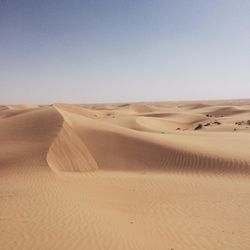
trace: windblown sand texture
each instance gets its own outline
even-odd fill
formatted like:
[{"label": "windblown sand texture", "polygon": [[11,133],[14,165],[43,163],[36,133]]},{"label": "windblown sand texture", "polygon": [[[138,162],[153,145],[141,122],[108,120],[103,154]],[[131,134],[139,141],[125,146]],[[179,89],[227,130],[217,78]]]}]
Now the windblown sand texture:
[{"label": "windblown sand texture", "polygon": [[141,250],[199,250],[203,249],[220,250],[250,250],[250,101],[245,101],[216,102],[148,103],[93,105],[56,104],[48,106],[22,105],[0,105],[0,250],[21,249],[27,250],[42,249],[117,250],[122,249]]}]

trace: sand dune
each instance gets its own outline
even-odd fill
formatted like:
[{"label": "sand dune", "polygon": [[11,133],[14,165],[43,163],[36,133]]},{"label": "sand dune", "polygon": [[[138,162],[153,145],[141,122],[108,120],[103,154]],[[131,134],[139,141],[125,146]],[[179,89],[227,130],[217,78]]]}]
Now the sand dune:
[{"label": "sand dune", "polygon": [[97,169],[97,165],[94,159],[85,145],[75,133],[73,129],[64,121],[62,128],[57,137],[51,145],[47,155],[47,161],[49,165],[53,170],[58,171],[82,171],[95,170]]},{"label": "sand dune", "polygon": [[25,112],[21,111],[1,119],[0,120],[0,138],[1,142],[0,161],[1,170],[5,170],[4,166],[17,165],[21,162],[27,162],[27,167],[30,162],[39,163],[37,167],[40,165],[47,165],[46,158],[47,152],[50,146],[60,129],[62,118],[54,108],[46,108],[36,109],[29,112]]},{"label": "sand dune", "polygon": [[49,106],[16,105],[0,106],[0,170],[1,174],[0,195],[0,243],[1,249],[182,249],[249,249],[250,202],[248,198],[250,190],[249,178],[250,168],[250,105],[245,101],[231,104],[222,102],[184,103],[84,105],[57,104]]},{"label": "sand dune", "polygon": [[[239,114],[244,113],[249,113],[249,109],[242,108],[236,107],[230,107],[226,106],[222,107],[215,107],[211,106],[213,107],[205,107],[199,108],[199,112],[212,116],[217,117],[230,116]],[[197,112],[197,111],[198,110],[194,111]]]},{"label": "sand dune", "polygon": [[131,104],[129,107],[129,108],[132,112],[139,113],[145,113],[152,112],[153,110],[153,108],[148,105],[144,104]]},{"label": "sand dune", "polygon": [[7,107],[12,110],[21,110],[32,109],[37,108],[40,106],[36,105],[25,104],[22,104],[18,105],[8,105]]}]

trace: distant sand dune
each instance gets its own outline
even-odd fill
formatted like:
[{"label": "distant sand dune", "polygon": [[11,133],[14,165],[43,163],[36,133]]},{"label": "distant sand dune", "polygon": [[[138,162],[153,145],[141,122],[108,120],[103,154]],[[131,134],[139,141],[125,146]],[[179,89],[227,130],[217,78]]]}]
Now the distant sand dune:
[{"label": "distant sand dune", "polygon": [[131,111],[138,113],[145,113],[152,112],[153,110],[153,108],[147,105],[143,104],[131,104],[129,108]]},{"label": "distant sand dune", "polygon": [[8,105],[7,107],[12,110],[19,110],[32,109],[37,108],[40,106],[36,105],[22,104],[20,105]]},{"label": "distant sand dune", "polygon": [[[249,113],[249,109],[242,108],[236,107],[225,107],[217,106],[219,107],[213,106],[209,108],[206,107],[206,108],[199,109],[200,112],[205,114],[205,113],[211,116],[218,117],[226,116],[230,116],[239,114],[244,113]],[[196,111],[197,113],[197,110]]]}]

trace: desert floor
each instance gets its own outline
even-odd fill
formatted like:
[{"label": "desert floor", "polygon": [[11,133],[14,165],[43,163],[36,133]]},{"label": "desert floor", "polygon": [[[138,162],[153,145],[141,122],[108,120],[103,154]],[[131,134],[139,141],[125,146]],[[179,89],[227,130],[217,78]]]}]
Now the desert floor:
[{"label": "desert floor", "polygon": [[0,105],[0,250],[19,249],[75,249],[96,250],[101,249],[116,250],[120,249],[185,250],[223,250],[250,250],[250,101],[235,101],[163,103],[153,103],[86,105],[56,104],[47,106],[15,105]]}]

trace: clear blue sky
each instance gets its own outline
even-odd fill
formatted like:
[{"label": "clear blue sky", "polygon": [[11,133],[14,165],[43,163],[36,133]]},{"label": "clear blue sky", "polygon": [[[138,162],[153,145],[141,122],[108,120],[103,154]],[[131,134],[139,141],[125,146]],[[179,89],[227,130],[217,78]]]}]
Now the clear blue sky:
[{"label": "clear blue sky", "polygon": [[244,0],[143,0],[139,1],[133,0],[85,0],[0,0],[0,103],[49,103],[58,102],[81,103],[143,101],[206,99],[241,98],[250,97],[250,0]]}]

